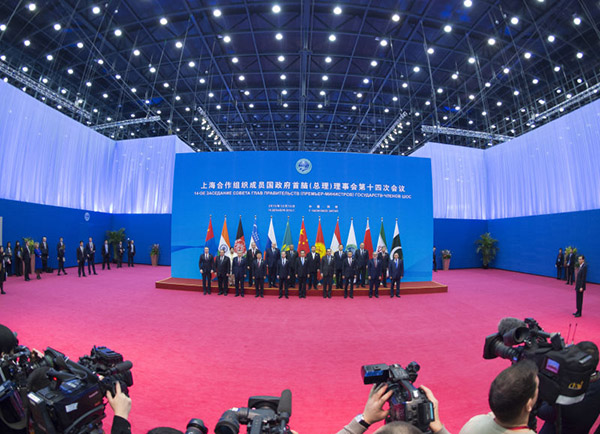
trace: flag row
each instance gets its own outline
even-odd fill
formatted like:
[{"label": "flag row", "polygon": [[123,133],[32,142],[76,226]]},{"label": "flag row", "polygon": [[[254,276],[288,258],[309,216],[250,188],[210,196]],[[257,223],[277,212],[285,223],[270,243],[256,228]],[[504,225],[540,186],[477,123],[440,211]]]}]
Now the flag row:
[{"label": "flag row", "polygon": [[[208,247],[212,254],[216,254],[218,250],[225,250],[228,255],[232,251],[245,253],[250,248],[253,242],[260,251],[263,245],[259,232],[256,217],[248,240],[245,239],[242,221],[240,216],[236,235],[233,246],[230,242],[227,226],[227,218],[225,217],[219,241],[217,245],[212,224],[212,217],[210,217],[204,247]],[[283,251],[289,250],[294,245],[289,220],[288,220],[283,238],[282,246],[277,243],[273,221],[271,217],[264,249],[268,249],[275,245]],[[383,248],[388,248],[384,229],[383,220],[382,221],[376,245],[373,245],[368,217],[366,228],[361,247],[368,251],[370,259],[374,252],[381,252]],[[298,240],[297,251],[303,251],[308,254],[311,249],[307,236],[305,225],[303,217]],[[319,219],[316,239],[314,245],[316,251],[322,258],[326,252],[326,248],[320,218]],[[344,250],[354,251],[359,247],[355,233],[353,220],[352,219]],[[397,218],[396,220],[390,253],[391,257],[397,250],[402,258],[402,249]],[[339,246],[343,245],[341,237],[338,218],[329,248],[334,252],[339,250]]]}]

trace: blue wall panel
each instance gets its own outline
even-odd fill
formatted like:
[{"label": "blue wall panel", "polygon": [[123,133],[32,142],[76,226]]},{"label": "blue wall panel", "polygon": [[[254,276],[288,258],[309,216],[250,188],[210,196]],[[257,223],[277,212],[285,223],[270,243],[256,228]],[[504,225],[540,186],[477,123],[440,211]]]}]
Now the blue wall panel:
[{"label": "blue wall panel", "polygon": [[440,219],[434,219],[434,244],[437,248],[437,256],[438,268],[442,268],[441,250],[448,249],[452,252],[451,264],[450,265],[451,269],[462,268],[470,268],[481,267],[482,263],[480,258],[476,253],[475,241],[479,236],[488,231],[487,220]]},{"label": "blue wall panel", "polygon": [[159,265],[171,265],[171,254],[170,250],[171,238],[171,214],[112,214],[111,230],[117,230],[124,226],[127,237],[134,239],[136,250],[135,263],[150,264],[150,250],[153,244],[158,243],[160,246]]}]

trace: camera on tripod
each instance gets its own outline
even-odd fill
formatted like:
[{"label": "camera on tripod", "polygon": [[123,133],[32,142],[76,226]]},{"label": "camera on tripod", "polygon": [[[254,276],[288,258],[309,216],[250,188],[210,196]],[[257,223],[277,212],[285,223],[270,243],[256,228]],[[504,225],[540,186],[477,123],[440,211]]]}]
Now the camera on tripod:
[{"label": "camera on tripod", "polygon": [[388,402],[389,406],[389,413],[385,420],[385,424],[396,421],[404,421],[413,424],[422,431],[430,434],[429,425],[435,418],[433,405],[422,390],[415,388],[413,383],[416,381],[420,367],[417,363],[413,361],[404,369],[400,364],[395,364],[389,365],[385,364],[365,365],[361,367],[361,373],[364,384],[379,384],[386,383],[388,391],[392,389],[393,393]]}]

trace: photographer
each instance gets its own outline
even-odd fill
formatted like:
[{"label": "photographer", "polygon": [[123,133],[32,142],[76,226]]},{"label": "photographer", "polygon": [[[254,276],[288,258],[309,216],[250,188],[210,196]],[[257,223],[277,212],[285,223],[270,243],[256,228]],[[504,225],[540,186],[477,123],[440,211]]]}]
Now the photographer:
[{"label": "photographer", "polygon": [[128,420],[128,417],[131,410],[132,403],[131,398],[121,391],[121,387],[119,382],[116,382],[116,393],[113,398],[111,391],[106,392],[106,397],[108,402],[114,413],[113,423],[112,425],[111,434],[131,434],[131,426]]},{"label": "photographer", "polygon": [[[363,434],[373,424],[385,419],[390,411],[382,409],[393,393],[393,391],[387,391],[387,384],[381,384],[379,385],[374,385],[371,390],[363,412],[357,416],[347,425],[336,434]],[[431,431],[435,434],[450,434],[439,420],[438,402],[431,390],[422,385],[421,388],[434,407],[434,413],[435,419],[430,425]],[[406,426],[410,424],[393,422],[378,429],[374,434],[398,434],[402,433],[411,434],[411,430]],[[416,427],[410,426],[415,429],[412,432],[420,432]]]},{"label": "photographer", "polygon": [[[5,404],[0,407],[0,433],[21,434],[27,433],[24,427],[23,429],[24,419],[18,420],[18,417],[10,406],[5,406],[8,413],[4,414]],[[18,341],[14,332],[4,325],[0,325],[0,357],[7,355],[11,355],[17,346],[18,345]],[[3,363],[0,367],[2,370]]]}]

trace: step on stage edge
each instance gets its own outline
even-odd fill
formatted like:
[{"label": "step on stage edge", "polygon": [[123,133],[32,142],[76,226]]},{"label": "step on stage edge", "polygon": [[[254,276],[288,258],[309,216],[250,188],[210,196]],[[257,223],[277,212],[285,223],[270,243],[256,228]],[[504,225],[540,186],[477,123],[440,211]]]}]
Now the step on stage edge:
[{"label": "step on stage edge", "polygon": [[[448,292],[448,286],[434,281],[425,281],[423,282],[401,282],[400,291],[400,295],[419,294],[444,293]],[[190,279],[170,277],[162,280],[156,281],[155,288],[162,289],[192,291],[203,292],[201,279]],[[264,289],[265,296],[279,296],[278,288],[272,288],[266,283]],[[354,296],[368,296],[369,289],[367,283],[366,288],[354,288]],[[322,288],[320,284],[317,290],[307,290],[307,296],[322,296]],[[389,296],[390,292],[388,281],[387,288],[379,287],[379,297]],[[245,287],[245,294],[255,296],[255,291],[254,286],[250,287],[246,282]],[[336,289],[334,285],[332,292],[332,296],[343,296],[344,292],[343,289]],[[298,296],[298,286],[296,283],[296,288],[289,288],[289,296]],[[212,294],[217,294],[218,290],[217,283],[213,281],[211,287]],[[229,287],[229,294],[235,294],[235,287]]]}]

